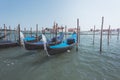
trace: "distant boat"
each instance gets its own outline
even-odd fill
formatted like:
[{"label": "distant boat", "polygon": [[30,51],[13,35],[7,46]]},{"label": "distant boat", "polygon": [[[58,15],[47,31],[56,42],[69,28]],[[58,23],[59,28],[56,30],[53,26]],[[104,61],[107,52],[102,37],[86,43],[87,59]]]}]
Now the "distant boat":
[{"label": "distant boat", "polygon": [[[30,42],[24,41],[24,46],[26,50],[32,50],[43,49],[44,48],[44,44],[43,41],[34,42]],[[47,45],[53,45],[61,43],[64,37],[64,34],[63,33],[59,33],[61,34],[57,37],[53,37],[52,39],[47,39]]]},{"label": "distant boat", "polygon": [[78,34],[74,33],[70,36],[72,37],[70,37],[62,42],[62,43],[51,46],[47,46],[47,52],[50,56],[51,55],[57,54],[69,51],[77,44],[77,35]]}]

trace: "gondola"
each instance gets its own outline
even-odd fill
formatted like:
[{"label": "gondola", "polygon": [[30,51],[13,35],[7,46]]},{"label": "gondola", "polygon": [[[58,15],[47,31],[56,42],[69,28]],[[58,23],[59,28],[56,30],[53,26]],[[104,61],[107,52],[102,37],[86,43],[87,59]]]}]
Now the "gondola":
[{"label": "gondola", "polygon": [[61,53],[71,50],[77,43],[77,34],[75,32],[70,36],[72,37],[70,37],[59,44],[51,46],[49,45],[47,45],[47,51],[46,49],[47,53],[47,54],[52,55]]},{"label": "gondola", "polygon": [[2,40],[1,42],[0,40],[0,49],[5,48],[18,46],[18,43],[16,42],[6,40]]},{"label": "gondola", "polygon": [[[26,50],[32,50],[43,49],[44,48],[43,44],[44,45],[43,41],[33,42],[28,42],[24,40],[24,46]],[[61,34],[57,37],[53,37],[53,38],[49,40],[48,38],[47,40],[47,45],[53,45],[61,43],[64,37],[64,34],[63,33],[59,33]]]}]

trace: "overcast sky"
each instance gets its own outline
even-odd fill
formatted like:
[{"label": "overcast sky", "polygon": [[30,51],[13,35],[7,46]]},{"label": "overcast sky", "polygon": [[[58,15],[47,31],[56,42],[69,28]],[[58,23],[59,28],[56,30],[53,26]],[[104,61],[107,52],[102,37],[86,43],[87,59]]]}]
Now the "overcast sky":
[{"label": "overcast sky", "polygon": [[21,28],[24,29],[25,26],[27,29],[31,29],[29,27],[35,28],[36,24],[40,25],[39,26],[39,28],[45,27],[49,27],[53,26],[53,22],[55,21],[59,24],[57,25],[63,26],[67,25],[69,27],[76,27],[76,22],[78,17],[80,20],[80,25],[82,30],[88,30],[94,26],[95,24],[96,26],[96,28],[100,28],[101,24],[101,18],[103,15],[105,20],[104,23],[104,28],[108,28],[109,25],[111,25],[111,28],[120,28],[120,0],[0,0],[0,27],[3,27],[3,24],[6,24],[6,26],[10,26],[9,25],[13,28],[17,26],[17,24],[21,24]]}]

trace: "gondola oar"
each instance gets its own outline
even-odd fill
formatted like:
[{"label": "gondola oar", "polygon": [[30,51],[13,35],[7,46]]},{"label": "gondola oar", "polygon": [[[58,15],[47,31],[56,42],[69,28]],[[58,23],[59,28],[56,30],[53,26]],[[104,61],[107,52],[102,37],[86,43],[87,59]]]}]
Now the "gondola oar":
[{"label": "gondola oar", "polygon": [[50,56],[48,53],[47,48],[47,40],[44,34],[42,34],[42,40],[44,44],[44,50],[45,50],[47,55]]}]

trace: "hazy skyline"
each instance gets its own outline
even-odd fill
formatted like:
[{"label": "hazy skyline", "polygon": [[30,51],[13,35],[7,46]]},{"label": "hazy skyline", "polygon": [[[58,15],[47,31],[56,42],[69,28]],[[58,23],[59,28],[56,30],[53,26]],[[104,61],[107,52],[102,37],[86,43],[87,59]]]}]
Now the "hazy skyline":
[{"label": "hazy skyline", "polygon": [[120,1],[118,0],[79,0],[0,0],[0,27],[3,27],[3,24],[6,24],[6,26],[10,26],[9,25],[13,28],[17,26],[19,24],[21,24],[21,28],[24,29],[25,26],[28,29],[30,29],[30,27],[35,28],[37,23],[39,25],[39,29],[43,27],[52,27],[54,21],[58,23],[59,26],[63,26],[67,25],[69,27],[76,27],[77,23],[77,18],[79,18],[80,24],[82,30],[89,30],[91,27],[92,29],[95,24],[96,26],[96,28],[100,29],[102,16],[104,16],[104,27],[105,29],[109,27],[110,24],[111,26],[111,28],[120,28],[120,4],[119,6]]}]

